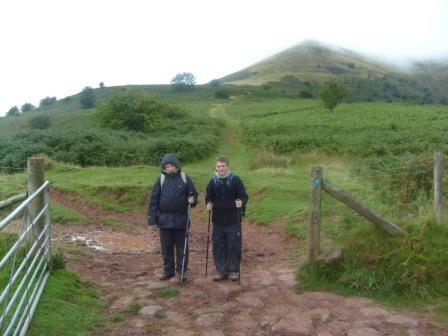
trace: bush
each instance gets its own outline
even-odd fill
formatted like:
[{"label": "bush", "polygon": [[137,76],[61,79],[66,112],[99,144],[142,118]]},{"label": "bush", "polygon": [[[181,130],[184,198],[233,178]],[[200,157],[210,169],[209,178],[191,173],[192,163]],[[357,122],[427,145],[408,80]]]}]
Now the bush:
[{"label": "bush", "polygon": [[148,132],[153,131],[165,124],[169,123],[169,119],[176,119],[184,117],[185,111],[175,105],[165,102],[160,101],[157,96],[149,94],[136,90],[124,90],[126,91],[117,92],[100,107],[97,113],[97,117],[103,126],[109,128],[117,130],[145,131]]},{"label": "bush", "polygon": [[46,129],[50,127],[51,123],[50,118],[47,116],[42,115],[40,116],[36,116],[30,119],[30,122],[29,122],[31,129]]},{"label": "bush", "polygon": [[302,90],[301,92],[300,90],[299,96],[302,98],[307,98],[305,99],[313,98],[313,96],[311,92],[310,91]]},{"label": "bush", "polygon": [[18,116],[20,115],[20,111],[17,106],[13,106],[13,107],[9,109],[6,115],[9,116]]},{"label": "bush", "polygon": [[57,129],[35,130],[11,136],[4,137],[0,135],[0,167],[23,168],[26,164],[26,159],[32,155],[44,153],[55,160],[77,164],[83,166],[125,166],[139,164],[159,164],[164,154],[170,152],[176,153],[181,161],[192,161],[208,157],[216,148],[221,128],[221,123],[215,119],[207,118],[191,118],[171,120],[169,124],[151,133],[134,132],[114,130],[92,129]]},{"label": "bush", "polygon": [[82,90],[80,102],[81,106],[85,109],[92,108],[95,106],[96,100],[95,94],[94,90],[90,87],[86,87]]},{"label": "bush", "polygon": [[223,88],[215,91],[214,94],[215,98],[224,99],[228,99],[230,97],[230,93],[228,89]]},{"label": "bush", "polygon": [[57,101],[57,98],[55,97],[50,97],[48,96],[44,98],[40,101],[39,107],[43,107],[52,105],[53,104]]},{"label": "bush", "polygon": [[21,108],[22,113],[31,111],[36,108],[35,107],[33,104],[29,103],[26,103],[22,105]]}]

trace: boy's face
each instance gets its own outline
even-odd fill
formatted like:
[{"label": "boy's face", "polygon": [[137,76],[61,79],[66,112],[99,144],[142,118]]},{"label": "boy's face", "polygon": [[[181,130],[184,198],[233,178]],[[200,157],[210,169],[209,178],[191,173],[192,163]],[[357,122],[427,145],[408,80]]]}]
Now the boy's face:
[{"label": "boy's face", "polygon": [[166,164],[165,167],[165,171],[167,174],[171,174],[176,172],[177,168],[175,165],[171,164]]},{"label": "boy's face", "polygon": [[227,175],[229,169],[227,164],[223,162],[217,161],[216,164],[216,172],[217,172],[219,176],[223,176]]}]

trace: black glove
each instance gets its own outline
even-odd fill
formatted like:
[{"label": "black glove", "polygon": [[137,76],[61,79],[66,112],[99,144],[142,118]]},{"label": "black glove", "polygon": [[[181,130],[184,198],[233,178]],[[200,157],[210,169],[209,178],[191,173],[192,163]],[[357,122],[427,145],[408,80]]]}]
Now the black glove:
[{"label": "black glove", "polygon": [[152,219],[149,215],[147,218],[147,223],[149,226],[153,226],[157,225],[157,220],[153,220],[153,217]]}]

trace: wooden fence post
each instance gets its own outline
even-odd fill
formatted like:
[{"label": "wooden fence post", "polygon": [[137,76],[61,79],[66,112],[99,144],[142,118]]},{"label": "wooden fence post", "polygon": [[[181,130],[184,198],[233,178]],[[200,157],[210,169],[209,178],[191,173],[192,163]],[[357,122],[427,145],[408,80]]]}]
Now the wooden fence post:
[{"label": "wooden fence post", "polygon": [[435,152],[434,155],[434,206],[436,222],[441,224],[443,217],[443,205],[442,184],[442,175],[443,171],[442,156],[441,152]]},{"label": "wooden fence post", "polygon": [[[36,191],[42,186],[45,181],[45,175],[44,177],[45,167],[45,162],[44,158],[31,157],[27,159],[28,183],[27,190],[29,195],[33,194]],[[30,204],[29,211],[31,221],[37,216],[44,206],[44,193],[40,193],[40,195],[33,200]],[[44,216],[39,221],[37,225],[38,233],[40,233],[44,226]]]},{"label": "wooden fence post", "polygon": [[308,254],[309,270],[314,269],[320,250],[320,234],[321,212],[321,198],[322,192],[323,170],[321,166],[314,166],[311,168],[310,189],[309,220],[308,237]]}]

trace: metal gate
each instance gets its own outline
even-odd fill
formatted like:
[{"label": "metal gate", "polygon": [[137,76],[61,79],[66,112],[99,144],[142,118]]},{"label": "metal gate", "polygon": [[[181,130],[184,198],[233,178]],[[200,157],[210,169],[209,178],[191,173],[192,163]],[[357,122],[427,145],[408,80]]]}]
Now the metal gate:
[{"label": "metal gate", "polygon": [[25,335],[27,331],[48,278],[49,274],[50,248],[51,240],[50,236],[51,230],[49,181],[47,181],[0,222],[0,232],[3,249],[0,264],[0,335]]}]

